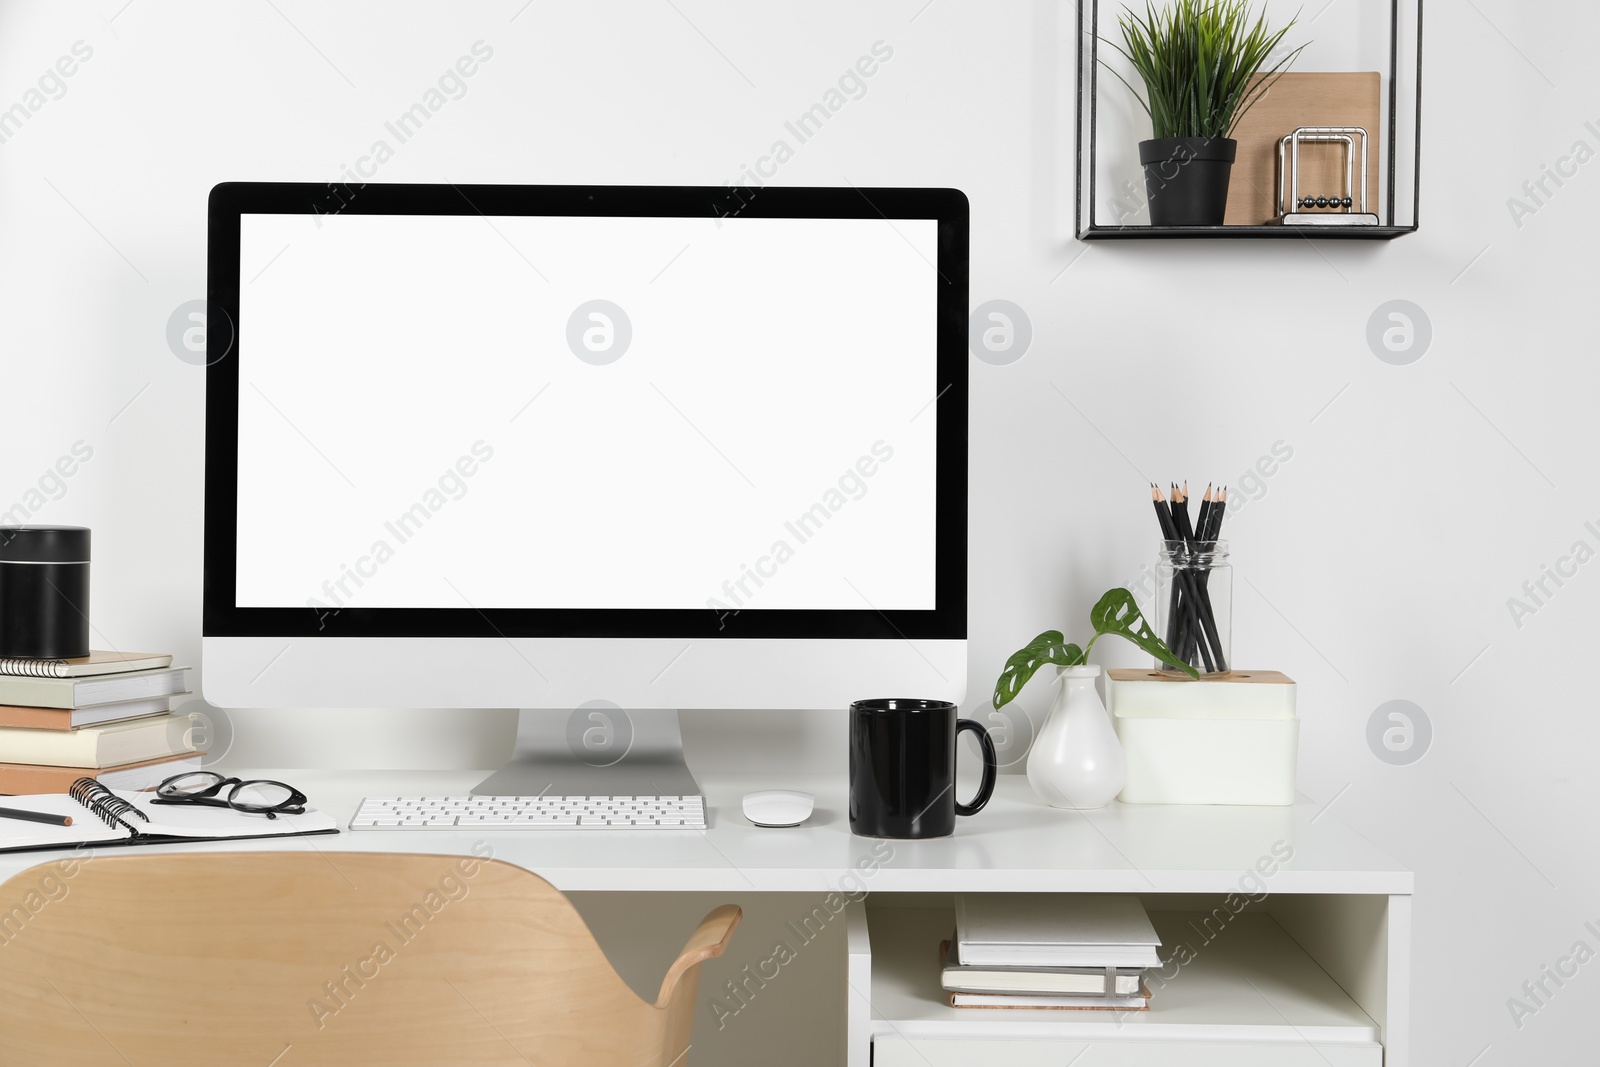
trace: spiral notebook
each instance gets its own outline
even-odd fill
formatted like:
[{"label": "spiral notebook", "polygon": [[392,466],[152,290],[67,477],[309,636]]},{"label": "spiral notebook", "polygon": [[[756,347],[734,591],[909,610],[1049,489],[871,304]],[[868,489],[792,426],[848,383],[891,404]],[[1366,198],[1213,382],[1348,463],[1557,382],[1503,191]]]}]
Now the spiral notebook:
[{"label": "spiral notebook", "polygon": [[0,797],[0,806],[40,813],[72,817],[72,826],[56,826],[0,817],[0,852],[97,846],[138,845],[184,841],[222,840],[338,833],[334,817],[308,807],[302,815],[277,814],[276,818],[212,806],[154,804],[155,792],[138,793],[109,789],[90,778],[79,778],[68,793]]},{"label": "spiral notebook", "polygon": [[171,664],[172,655],[151,653],[92,651],[86,656],[71,658],[37,659],[19,658],[0,658],[0,675],[54,678],[80,677],[165,668]]}]

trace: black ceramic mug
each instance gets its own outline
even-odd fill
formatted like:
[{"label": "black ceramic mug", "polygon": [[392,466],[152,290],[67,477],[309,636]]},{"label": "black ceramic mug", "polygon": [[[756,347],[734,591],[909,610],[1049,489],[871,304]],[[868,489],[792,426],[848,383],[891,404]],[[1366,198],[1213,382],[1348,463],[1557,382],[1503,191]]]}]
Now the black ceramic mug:
[{"label": "black ceramic mug", "polygon": [[[986,729],[974,720],[958,720],[956,704],[947,701],[890,698],[855,701],[850,708],[849,815],[852,832],[864,836],[901,839],[936,838],[953,834],[956,816],[973,816],[986,805],[994,789],[998,766],[995,749]],[[955,766],[958,734],[969,729],[977,735],[985,765],[979,789],[971,801],[963,804],[955,797]]]}]

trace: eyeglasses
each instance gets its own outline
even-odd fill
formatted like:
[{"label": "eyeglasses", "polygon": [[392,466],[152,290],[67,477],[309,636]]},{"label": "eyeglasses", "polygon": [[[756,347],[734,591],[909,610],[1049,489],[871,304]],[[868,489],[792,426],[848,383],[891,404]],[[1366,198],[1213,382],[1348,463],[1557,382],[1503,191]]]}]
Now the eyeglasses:
[{"label": "eyeglasses", "polygon": [[190,804],[229,808],[248,813],[263,814],[274,820],[279,813],[294,815],[304,814],[307,795],[284,783],[267,780],[243,780],[207,771],[193,771],[170,777],[156,787],[157,796],[150,802],[156,804]]}]

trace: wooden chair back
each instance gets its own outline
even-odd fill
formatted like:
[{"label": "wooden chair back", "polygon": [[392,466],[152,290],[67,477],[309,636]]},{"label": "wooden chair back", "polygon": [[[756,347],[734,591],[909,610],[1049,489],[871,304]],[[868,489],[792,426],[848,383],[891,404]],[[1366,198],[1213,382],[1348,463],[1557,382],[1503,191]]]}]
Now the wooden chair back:
[{"label": "wooden chair back", "polygon": [[529,1065],[552,1067],[680,1067],[687,1062],[699,963],[722,952],[741,914],[727,905],[707,915],[665,977],[657,1003],[644,1002],[620,979],[571,903],[549,883],[522,868],[475,856],[277,852],[89,855],[26,870],[0,887],[0,1060],[22,1064],[147,1065]]}]

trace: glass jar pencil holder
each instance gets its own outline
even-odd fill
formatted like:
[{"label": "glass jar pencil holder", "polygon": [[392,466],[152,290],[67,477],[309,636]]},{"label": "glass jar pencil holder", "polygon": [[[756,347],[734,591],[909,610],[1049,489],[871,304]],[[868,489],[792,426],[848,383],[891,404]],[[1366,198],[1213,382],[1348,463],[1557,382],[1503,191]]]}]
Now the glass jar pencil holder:
[{"label": "glass jar pencil holder", "polygon": [[[1231,619],[1233,576],[1227,541],[1160,541],[1158,552],[1155,630],[1182,661],[1204,675],[1225,676],[1232,666]],[[1156,669],[1182,677],[1183,673],[1175,665],[1157,660]]]}]

